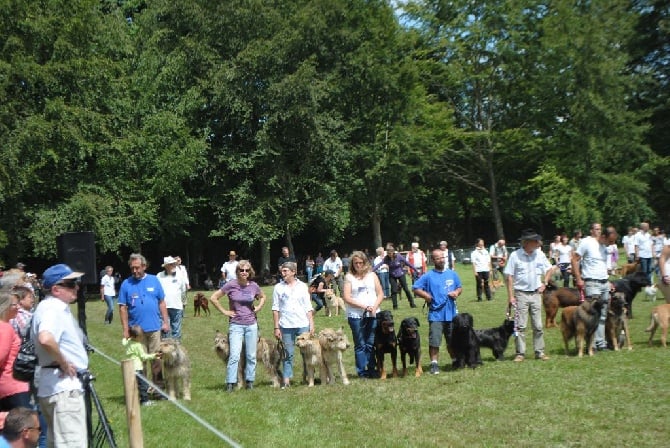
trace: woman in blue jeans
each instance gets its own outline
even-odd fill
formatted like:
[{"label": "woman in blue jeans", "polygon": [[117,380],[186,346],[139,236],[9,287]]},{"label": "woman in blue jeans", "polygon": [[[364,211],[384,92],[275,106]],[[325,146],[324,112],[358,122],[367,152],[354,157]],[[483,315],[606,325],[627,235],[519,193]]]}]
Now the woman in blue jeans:
[{"label": "woman in blue jeans", "polygon": [[372,378],[377,376],[374,346],[374,342],[376,323],[376,315],[384,298],[384,294],[379,280],[376,274],[371,271],[371,266],[366,255],[362,252],[356,251],[351,254],[350,272],[345,275],[343,298],[347,307],[348,322],[351,329],[354,342],[355,362],[358,376],[362,378]]},{"label": "woman in blue jeans", "polygon": [[276,338],[281,339],[285,347],[286,355],[283,364],[283,380],[280,388],[284,389],[290,386],[290,381],[293,376],[293,362],[296,337],[305,332],[314,333],[313,310],[311,304],[311,300],[307,284],[296,278],[297,266],[296,262],[285,262],[280,267],[282,281],[275,285],[273,292],[273,301],[272,306],[274,325],[274,334]]},{"label": "woman in blue jeans", "polygon": [[[231,392],[236,388],[238,379],[237,374],[243,344],[244,342],[246,362],[244,373],[246,389],[253,389],[255,377],[257,343],[258,335],[258,328],[256,316],[263,306],[266,298],[258,284],[250,280],[256,275],[248,260],[241,260],[236,267],[236,279],[228,282],[220,289],[212,294],[210,299],[213,305],[223,314],[230,318],[229,333],[230,352],[226,375],[227,391]],[[229,299],[229,310],[224,309],[219,302],[219,298],[226,294]],[[253,303],[258,300],[257,304]]]}]

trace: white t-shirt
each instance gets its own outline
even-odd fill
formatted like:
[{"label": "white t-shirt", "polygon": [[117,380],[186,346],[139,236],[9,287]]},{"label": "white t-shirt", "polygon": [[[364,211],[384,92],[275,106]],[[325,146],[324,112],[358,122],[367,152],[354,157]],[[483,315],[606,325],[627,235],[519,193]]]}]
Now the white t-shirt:
[{"label": "white t-shirt", "polygon": [[581,275],[582,279],[589,279],[604,280],[608,278],[608,260],[607,247],[594,238],[590,236],[582,239],[576,252],[581,258]]},{"label": "white t-shirt", "polygon": [[331,259],[333,258],[329,257],[324,261],[323,268],[323,272],[330,270],[335,273],[335,278],[336,278],[341,274],[342,262],[340,258],[341,257],[336,257],[334,261]]},{"label": "white t-shirt", "polygon": [[475,272],[489,272],[491,263],[491,256],[489,252],[484,248],[478,248],[471,252],[471,261],[474,266]]},{"label": "white t-shirt", "polygon": [[221,269],[221,272],[225,273],[226,279],[227,282],[233,280],[237,278],[236,269],[239,262],[236,260],[232,261],[228,261],[224,263]]},{"label": "white t-shirt", "polygon": [[296,279],[296,283],[291,287],[283,281],[275,285],[273,292],[273,296],[272,311],[279,311],[279,326],[283,328],[302,328],[309,327],[309,320],[307,313],[313,310],[311,304],[311,300],[307,285],[303,282]]},{"label": "white t-shirt", "polygon": [[[377,298],[375,282],[375,274],[369,271],[363,279],[359,279],[350,273],[346,274],[345,281],[351,283],[352,298],[357,303],[361,303],[367,306],[371,306],[374,305]],[[364,309],[351,306],[348,304],[346,305],[348,317],[355,318],[362,318],[363,316]],[[374,313],[380,312],[378,308]]]},{"label": "white t-shirt", "polygon": [[156,275],[156,276],[160,282],[164,292],[165,296],[164,298],[167,308],[176,309],[183,309],[183,304],[182,297],[186,290],[186,284],[181,276],[175,271],[174,275],[166,274],[166,271],[162,271]]},{"label": "white t-shirt", "polygon": [[652,258],[652,235],[648,232],[644,233],[641,231],[636,234],[635,239],[635,245],[638,249],[638,256],[641,258]]},{"label": "white t-shirt", "polygon": [[554,248],[558,255],[558,263],[571,263],[571,256],[573,249],[570,245],[559,244]]},{"label": "white t-shirt", "polygon": [[114,277],[106,274],[102,278],[100,284],[103,288],[103,296],[116,296],[115,285]]}]

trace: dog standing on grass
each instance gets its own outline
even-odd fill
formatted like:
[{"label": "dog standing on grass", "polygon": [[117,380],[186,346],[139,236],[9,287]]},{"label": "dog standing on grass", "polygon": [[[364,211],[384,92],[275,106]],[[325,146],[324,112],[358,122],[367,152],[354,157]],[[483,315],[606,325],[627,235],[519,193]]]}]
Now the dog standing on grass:
[{"label": "dog standing on grass", "polygon": [[649,343],[650,347],[652,344],[653,338],[656,331],[660,326],[661,330],[661,344],[663,347],[667,347],[667,340],[668,328],[670,325],[670,304],[663,304],[653,308],[651,314],[651,319],[650,326],[644,331],[650,332]]},{"label": "dog standing on grass", "polygon": [[210,314],[209,306],[209,302],[203,293],[197,293],[194,297],[194,303],[193,301],[194,309],[194,317],[201,315],[201,310],[205,315],[209,316]]},{"label": "dog standing on grass", "polygon": [[[327,328],[320,331],[318,336],[321,349],[322,359],[326,369],[326,375],[325,379],[327,384],[335,384],[335,365],[337,365],[343,385],[347,385],[350,383],[343,363],[342,353],[351,346],[342,328],[336,330]],[[322,383],[324,382],[324,378],[322,378]]]},{"label": "dog standing on grass", "polygon": [[[256,355],[257,363],[262,363],[264,366],[274,388],[280,387],[280,374],[279,372],[283,354],[277,341],[269,340],[259,336],[257,344],[257,351]],[[214,348],[217,355],[224,363],[227,366],[230,353],[230,348],[228,335],[216,329],[214,340]],[[246,365],[246,357],[241,356],[238,366],[238,377],[237,388],[240,389],[244,383],[244,369]],[[245,353],[243,343],[242,353]]]},{"label": "dog standing on grass", "polygon": [[375,330],[375,337],[374,341],[377,369],[380,374],[380,379],[386,379],[387,375],[384,365],[384,358],[386,353],[390,353],[392,364],[392,374],[394,378],[398,377],[397,362],[397,337],[395,332],[393,316],[390,311],[386,310],[377,313],[376,317],[377,323]]},{"label": "dog standing on grass", "polygon": [[600,320],[600,315],[603,304],[599,298],[587,299],[578,306],[570,306],[563,309],[560,326],[564,342],[566,355],[569,355],[569,342],[574,336],[577,348],[578,357],[583,357],[585,347],[588,347],[588,356],[593,356],[594,352],[593,343],[594,336]]},{"label": "dog standing on grass", "polygon": [[564,308],[568,306],[577,306],[580,302],[580,296],[579,292],[576,288],[562,287],[557,287],[551,282],[546,285],[546,289],[543,291],[542,296],[545,313],[545,328],[549,328],[556,327],[556,317],[559,308]]},{"label": "dog standing on grass", "polygon": [[335,311],[335,315],[339,316],[340,309],[345,310],[345,305],[344,300],[340,297],[336,295],[332,289],[330,289],[325,291],[324,296],[326,303],[326,316],[331,317],[333,308]]},{"label": "dog standing on grass", "polygon": [[514,320],[506,319],[501,326],[492,328],[475,330],[475,334],[478,340],[480,348],[485,347],[491,348],[495,359],[499,361],[504,361],[504,353],[508,345],[509,339],[514,332]]},{"label": "dog standing on grass", "polygon": [[167,392],[170,399],[174,400],[178,397],[182,398],[187,401],[191,400],[190,388],[191,384],[190,371],[190,362],[186,351],[179,341],[172,339],[163,339],[160,343],[159,352],[163,367],[163,374],[166,384]]},{"label": "dog standing on grass", "polygon": [[628,350],[632,350],[632,346],[628,327],[627,310],[627,305],[625,295],[617,292],[611,296],[607,314],[605,329],[606,340],[609,348],[617,351],[626,344]]},{"label": "dog standing on grass", "polygon": [[480,352],[479,341],[475,333],[473,326],[473,318],[471,314],[467,313],[462,313],[455,316],[452,322],[452,334],[450,346],[454,360],[453,364],[455,368],[462,368],[467,366],[473,369],[482,364]]},{"label": "dog standing on grass", "polygon": [[302,356],[304,365],[303,374],[303,379],[307,382],[309,387],[313,387],[315,383],[315,373],[318,368],[322,384],[325,384],[327,375],[326,369],[322,359],[321,347],[318,337],[314,336],[310,332],[306,332],[299,335],[296,339],[295,345],[298,347]]}]

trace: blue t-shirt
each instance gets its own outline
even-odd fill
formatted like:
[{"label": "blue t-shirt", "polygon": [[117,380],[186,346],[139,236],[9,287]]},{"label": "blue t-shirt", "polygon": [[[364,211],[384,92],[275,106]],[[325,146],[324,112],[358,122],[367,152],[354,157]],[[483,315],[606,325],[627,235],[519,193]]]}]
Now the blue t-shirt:
[{"label": "blue t-shirt", "polygon": [[456,301],[447,294],[462,286],[460,279],[455,271],[447,269],[441,272],[432,269],[422,276],[413,284],[412,288],[424,290],[432,296],[432,300],[429,304],[428,322],[451,322],[457,313]]},{"label": "blue t-shirt", "polygon": [[164,292],[160,283],[156,276],[147,273],[142,279],[138,280],[131,276],[122,283],[119,293],[118,304],[127,306],[128,310],[128,326],[139,325],[144,332],[149,332],[160,331],[162,320],[160,312],[159,303],[164,300]]}]

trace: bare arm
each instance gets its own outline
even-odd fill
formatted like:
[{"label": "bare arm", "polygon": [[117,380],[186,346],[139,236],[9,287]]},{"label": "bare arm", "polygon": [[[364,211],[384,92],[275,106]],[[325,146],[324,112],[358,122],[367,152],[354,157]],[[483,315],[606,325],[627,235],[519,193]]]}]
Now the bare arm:
[{"label": "bare arm", "polygon": [[123,336],[126,340],[127,339],[129,338],[128,315],[128,310],[126,305],[119,305],[119,313],[123,331]]},{"label": "bare arm", "polygon": [[216,309],[224,315],[228,317],[234,317],[235,313],[231,311],[226,310],[220,303],[220,299],[224,294],[222,290],[218,289],[210,296],[210,300]]}]

